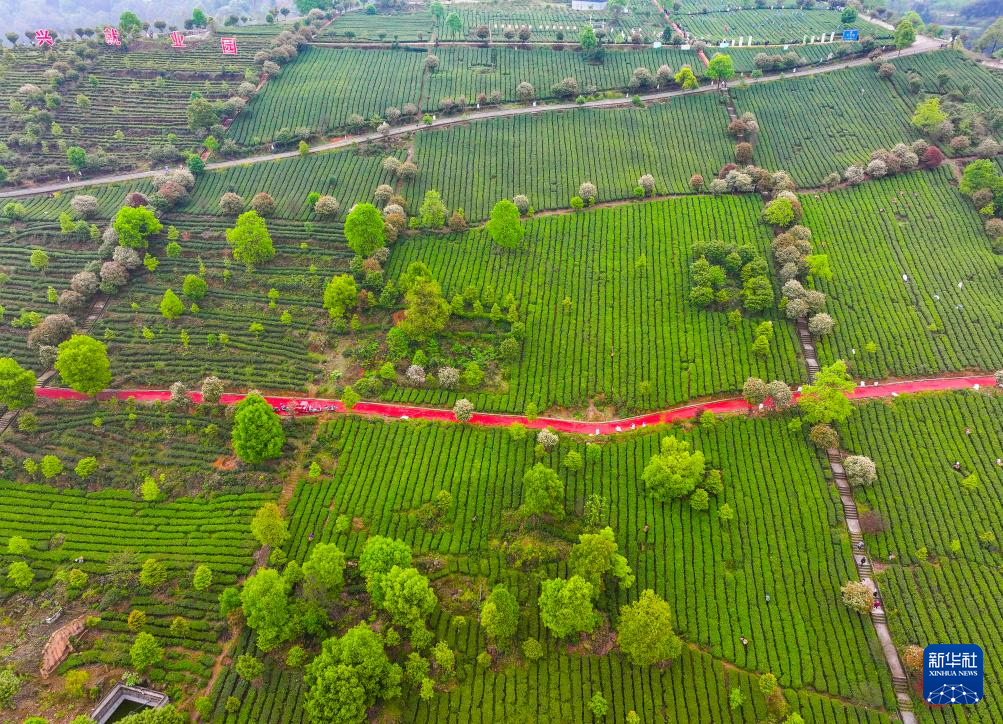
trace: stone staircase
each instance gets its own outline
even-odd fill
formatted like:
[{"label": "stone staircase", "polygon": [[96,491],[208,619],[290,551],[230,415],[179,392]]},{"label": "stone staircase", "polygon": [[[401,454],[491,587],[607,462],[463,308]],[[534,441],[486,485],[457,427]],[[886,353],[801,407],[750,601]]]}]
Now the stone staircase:
[{"label": "stone staircase", "polygon": [[805,357],[809,382],[813,382],[820,368],[817,358],[817,354],[813,340],[808,327],[807,320],[803,318],[796,319],[796,328],[799,342]]}]

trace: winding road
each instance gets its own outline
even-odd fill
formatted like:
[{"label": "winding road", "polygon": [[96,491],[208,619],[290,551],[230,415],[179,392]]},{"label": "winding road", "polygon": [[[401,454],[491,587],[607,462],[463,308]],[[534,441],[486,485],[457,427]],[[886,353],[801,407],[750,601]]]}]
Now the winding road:
[{"label": "winding road", "polygon": [[[349,147],[359,144],[426,130],[436,129],[493,118],[509,117],[555,111],[568,111],[583,108],[614,108],[631,106],[633,101],[629,95],[622,98],[610,98],[580,104],[573,102],[503,107],[474,111],[455,116],[437,118],[430,123],[412,123],[391,128],[386,135],[376,131],[343,137],[309,147],[308,153],[320,153]],[[54,192],[150,178],[162,173],[161,169],[147,170],[101,176],[66,182],[56,182],[0,192],[0,199],[22,197]],[[216,170],[299,157],[299,150],[291,150],[205,164],[207,170]],[[808,68],[785,76],[802,77],[857,66],[870,65],[872,61],[867,56],[846,61]],[[672,90],[658,91],[641,96],[646,103],[680,96],[718,91],[716,84],[708,84],[692,90]],[[894,58],[927,52],[941,47],[941,42],[919,35],[915,44],[899,53],[890,50],[884,57]],[[743,82],[748,84],[774,81],[780,77],[775,75],[744,78]]]},{"label": "winding road", "polygon": [[[688,404],[629,418],[599,422],[541,417],[530,420],[521,415],[477,413],[470,419],[471,424],[493,427],[502,427],[517,423],[536,429],[550,428],[562,432],[586,435],[609,435],[654,425],[694,418],[707,411],[717,414],[731,414],[749,412],[753,407],[739,396]],[[995,383],[992,375],[980,375],[869,383],[859,382],[851,395],[852,399],[891,397],[909,393],[951,390],[992,388]],[[453,410],[377,402],[359,402],[350,412],[358,415],[399,419],[417,419],[444,422],[457,422]],[[345,408],[339,400],[264,394],[265,398],[279,414],[315,415],[329,413],[345,413]],[[98,399],[129,399],[149,403],[171,399],[169,390],[109,390],[99,394]],[[64,388],[39,387],[35,389],[38,397],[53,400],[87,400],[86,395]],[[244,399],[245,393],[229,393],[222,396],[222,404],[235,404]],[[189,396],[195,404],[201,402],[201,392],[190,392]]]}]

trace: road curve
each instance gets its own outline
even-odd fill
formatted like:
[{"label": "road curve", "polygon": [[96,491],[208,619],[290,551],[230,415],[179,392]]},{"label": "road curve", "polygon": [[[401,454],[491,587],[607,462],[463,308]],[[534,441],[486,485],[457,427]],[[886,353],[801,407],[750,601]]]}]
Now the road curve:
[{"label": "road curve", "polygon": [[[493,427],[502,427],[517,423],[536,429],[550,428],[562,432],[586,435],[609,435],[658,424],[694,418],[707,411],[717,414],[732,414],[746,412],[753,408],[740,396],[684,405],[625,419],[597,422],[541,417],[531,420],[521,415],[474,413],[471,424]],[[950,390],[992,388],[995,383],[992,375],[948,377],[890,382],[859,382],[851,395],[852,399],[891,397],[909,393]],[[433,408],[377,402],[359,402],[351,411],[357,415],[398,419],[417,419],[444,422],[457,422],[451,409]],[[279,414],[315,415],[329,413],[345,413],[345,408],[340,401],[330,399],[274,395],[266,394],[265,398]],[[171,392],[162,390],[115,390],[99,393],[98,399],[130,399],[149,403],[168,400]],[[86,395],[64,388],[38,387],[35,392],[39,397],[52,400],[86,400]],[[234,404],[244,399],[245,393],[227,393],[221,399],[222,404]],[[188,394],[195,403],[201,402],[201,392],[192,392]]]},{"label": "road curve", "polygon": [[[474,111],[455,116],[438,118],[430,123],[412,123],[392,128],[386,136],[376,131],[344,137],[310,147],[308,153],[318,153],[350,147],[356,144],[432,129],[437,129],[492,118],[509,117],[555,111],[567,111],[582,108],[613,108],[631,106],[631,96],[612,98],[579,104],[575,102],[558,103],[535,106],[517,106]],[[31,196],[47,193],[150,178],[162,172],[159,168],[90,178],[77,181],[51,183],[0,192],[0,199]],[[205,164],[207,170],[216,170],[298,157],[298,149]],[[790,77],[802,77],[850,67],[872,64],[867,57],[820,66],[810,67],[796,73],[784,74]],[[717,91],[713,83],[689,91],[677,90],[660,91],[641,96],[646,103],[680,96]],[[885,57],[899,57],[926,52],[941,47],[939,43],[922,38],[914,45],[898,54],[886,53]],[[748,84],[778,80],[778,75],[765,75],[758,78],[750,77],[742,80]]]}]

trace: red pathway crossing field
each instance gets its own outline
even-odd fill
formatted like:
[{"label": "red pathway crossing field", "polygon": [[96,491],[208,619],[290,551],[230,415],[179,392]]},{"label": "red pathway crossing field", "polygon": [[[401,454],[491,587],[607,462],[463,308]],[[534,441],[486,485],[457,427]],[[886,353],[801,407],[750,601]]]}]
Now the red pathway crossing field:
[{"label": "red pathway crossing field", "polygon": [[[730,414],[748,411],[751,407],[743,398],[734,397],[684,405],[631,418],[601,422],[539,417],[531,421],[521,415],[474,413],[470,424],[490,426],[505,426],[517,423],[539,429],[548,427],[561,432],[589,435],[608,435],[653,425],[695,418],[707,410],[716,414]],[[949,390],[990,388],[995,384],[992,375],[948,377],[890,382],[858,383],[851,397],[855,399],[895,396],[908,393]],[[451,409],[432,408],[377,402],[359,402],[352,410],[353,414],[401,419],[418,419],[451,422],[457,421]],[[345,408],[340,401],[330,399],[264,395],[267,400],[279,414],[308,414],[343,413]],[[98,399],[134,399],[140,402],[166,401],[171,397],[168,390],[115,390],[99,393]],[[68,388],[42,388],[35,390],[40,398],[61,400],[83,400],[87,397]],[[245,393],[229,393],[222,396],[222,404],[235,404],[245,397]],[[195,403],[201,402],[201,392],[192,392],[188,394]]]}]

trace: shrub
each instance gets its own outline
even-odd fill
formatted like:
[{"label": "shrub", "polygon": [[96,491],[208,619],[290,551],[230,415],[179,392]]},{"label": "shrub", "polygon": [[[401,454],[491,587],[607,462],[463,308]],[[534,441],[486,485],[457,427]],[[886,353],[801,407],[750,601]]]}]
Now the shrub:
[{"label": "shrub", "polygon": [[874,597],[870,587],[862,581],[849,581],[841,587],[842,601],[848,607],[862,614],[869,613],[873,606],[874,602]]},{"label": "shrub", "polygon": [[838,436],[835,430],[831,426],[824,424],[817,424],[812,427],[809,434],[809,438],[813,444],[824,449],[830,449],[838,446]]},{"label": "shrub", "polygon": [[868,457],[859,455],[854,455],[846,458],[843,465],[844,470],[851,485],[856,486],[867,486],[872,484],[877,480],[877,475],[875,463]]},{"label": "shrub", "polygon": [[250,203],[251,209],[255,211],[261,216],[268,216],[275,212],[275,204],[274,200],[270,194],[263,192],[258,192],[252,199]]},{"label": "shrub", "polygon": [[470,421],[474,413],[474,406],[470,401],[464,398],[461,398],[454,403],[453,412],[458,422],[465,423]]},{"label": "shrub", "polygon": [[536,638],[527,638],[522,645],[522,651],[525,658],[530,661],[536,661],[540,659],[545,655],[545,651],[541,643]]}]

